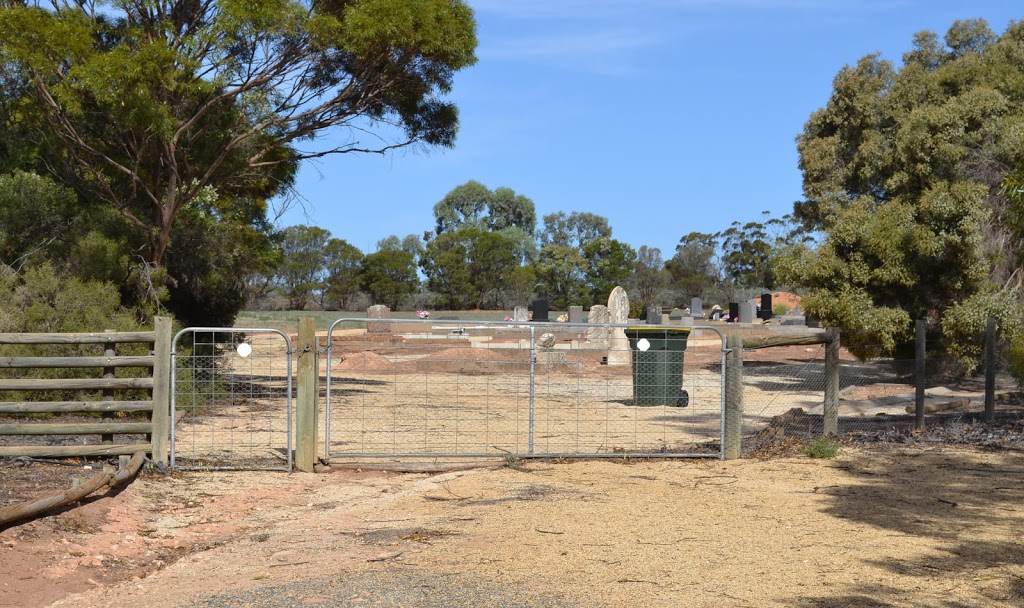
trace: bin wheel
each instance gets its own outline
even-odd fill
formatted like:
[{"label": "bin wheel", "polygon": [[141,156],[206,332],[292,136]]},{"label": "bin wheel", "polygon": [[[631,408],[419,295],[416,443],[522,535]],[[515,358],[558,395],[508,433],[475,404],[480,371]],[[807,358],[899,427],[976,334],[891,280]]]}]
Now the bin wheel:
[{"label": "bin wheel", "polygon": [[680,396],[677,400],[676,407],[687,407],[689,404],[689,395],[687,391],[683,389]]}]

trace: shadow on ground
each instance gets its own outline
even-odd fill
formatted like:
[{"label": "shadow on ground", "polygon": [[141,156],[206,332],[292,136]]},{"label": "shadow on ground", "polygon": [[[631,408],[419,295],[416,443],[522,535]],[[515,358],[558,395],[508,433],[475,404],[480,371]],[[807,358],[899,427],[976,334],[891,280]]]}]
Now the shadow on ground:
[{"label": "shadow on ground", "polygon": [[[895,535],[932,538],[940,543],[941,550],[922,555],[909,555],[905,558],[867,561],[897,575],[919,577],[922,584],[947,593],[940,606],[957,607],[976,606],[982,597],[987,605],[1024,606],[1024,543],[1019,530],[1008,529],[1006,512],[1024,510],[1024,451],[1000,450],[997,458],[984,461],[975,452],[956,450],[920,457],[922,452],[892,452],[882,460],[883,466],[854,463],[849,466],[850,484],[815,489],[831,498],[825,512],[837,517],[891,531]],[[791,605],[803,607],[838,606],[906,606],[914,591],[865,582],[849,584],[838,595],[793,598]],[[982,530],[991,539],[994,533],[996,540],[980,540]]]}]

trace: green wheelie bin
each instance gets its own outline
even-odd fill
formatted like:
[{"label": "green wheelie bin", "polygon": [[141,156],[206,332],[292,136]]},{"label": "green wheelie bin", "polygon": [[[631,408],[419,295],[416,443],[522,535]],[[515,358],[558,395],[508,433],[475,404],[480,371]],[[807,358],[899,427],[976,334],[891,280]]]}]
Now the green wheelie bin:
[{"label": "green wheelie bin", "polygon": [[632,353],[633,401],[635,405],[660,405],[684,407],[689,403],[688,393],[682,387],[684,353],[691,328],[658,326],[629,326],[625,330]]}]

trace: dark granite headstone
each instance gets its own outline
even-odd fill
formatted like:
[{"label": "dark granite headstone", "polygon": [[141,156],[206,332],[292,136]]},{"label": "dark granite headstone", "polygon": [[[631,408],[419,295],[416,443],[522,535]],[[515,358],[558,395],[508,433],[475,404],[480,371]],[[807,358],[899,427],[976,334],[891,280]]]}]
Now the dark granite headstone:
[{"label": "dark granite headstone", "polygon": [[545,322],[549,321],[549,304],[547,300],[539,299],[534,301],[532,306],[533,314],[532,321]]},{"label": "dark granite headstone", "polygon": [[652,305],[647,308],[647,315],[646,320],[648,325],[660,325],[662,320],[662,310],[661,306]]},{"label": "dark granite headstone", "polygon": [[731,302],[729,304],[729,322],[738,322],[739,318],[739,303]]},{"label": "dark granite headstone", "polygon": [[772,293],[766,293],[761,295],[760,310],[758,315],[761,319],[766,320],[771,319],[773,315]]}]

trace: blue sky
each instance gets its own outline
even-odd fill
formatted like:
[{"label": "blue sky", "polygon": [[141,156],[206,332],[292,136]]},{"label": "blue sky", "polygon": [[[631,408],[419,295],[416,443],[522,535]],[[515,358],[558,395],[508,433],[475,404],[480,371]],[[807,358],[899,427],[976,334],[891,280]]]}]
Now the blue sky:
[{"label": "blue sky", "polygon": [[535,201],[538,217],[557,211],[588,211],[608,217],[614,237],[635,246],[659,247],[667,260],[681,237],[691,231],[716,232],[735,221],[756,220],[765,209],[780,217],[801,197],[801,179],[794,139],[812,112],[827,103],[833,78],[841,68],[874,51],[898,63],[917,31],[930,30],[942,35],[955,19],[984,17],[999,35],[1011,20],[1024,18],[1024,7],[1018,1],[880,0],[469,0],[478,20],[478,64],[458,74],[451,98],[460,107],[461,127],[454,150],[403,150],[384,156],[341,155],[301,166],[297,187],[304,204],[293,206],[280,220],[281,225],[315,224],[369,253],[387,235],[419,234],[434,227],[432,207],[451,189],[474,178],[492,188],[507,186]]}]

